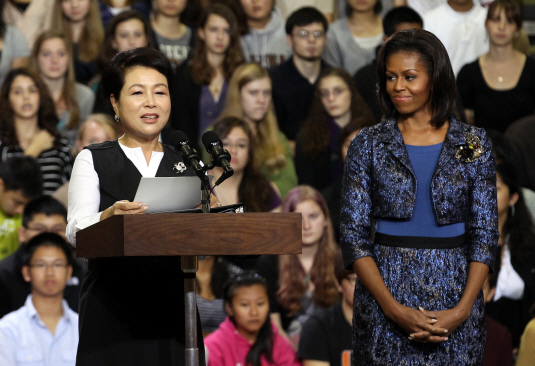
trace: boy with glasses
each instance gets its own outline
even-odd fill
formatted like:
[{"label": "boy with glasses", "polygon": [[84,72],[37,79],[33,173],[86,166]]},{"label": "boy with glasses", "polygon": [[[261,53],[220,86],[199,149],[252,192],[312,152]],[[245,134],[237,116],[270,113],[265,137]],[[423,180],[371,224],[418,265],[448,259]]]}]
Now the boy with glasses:
[{"label": "boy with glasses", "polygon": [[78,315],[70,309],[67,303],[63,298],[63,294],[67,281],[71,278],[74,260],[70,246],[63,237],[55,233],[44,232],[34,237],[24,246],[22,273],[24,280],[31,284],[31,293],[27,298],[25,304],[19,309],[8,314],[0,320],[0,365],[22,365],[29,361],[33,364],[46,366],[61,365],[75,365],[76,353],[78,342]]},{"label": "boy with glasses", "polygon": [[[22,217],[22,225],[19,229],[18,233],[20,245],[17,251],[0,262],[0,318],[5,315],[23,306],[31,290],[30,284],[25,281],[22,274],[24,248],[26,243],[39,234],[45,232],[55,233],[65,238],[65,233],[67,222],[67,212],[64,206],[57,200],[49,196],[43,196],[28,203],[24,210]],[[64,291],[65,298],[71,309],[78,311],[80,284],[86,269],[85,261],[79,259],[74,261],[72,278],[67,282],[67,286]],[[69,245],[72,252],[73,247]]]}]

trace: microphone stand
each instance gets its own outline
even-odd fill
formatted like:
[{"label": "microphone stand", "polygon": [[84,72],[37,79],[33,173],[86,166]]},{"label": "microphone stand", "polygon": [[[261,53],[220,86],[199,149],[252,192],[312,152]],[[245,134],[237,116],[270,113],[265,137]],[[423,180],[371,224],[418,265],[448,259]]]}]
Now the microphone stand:
[{"label": "microphone stand", "polygon": [[[198,269],[198,256],[191,255],[181,257],[181,268],[184,273],[185,317],[185,366],[199,366],[199,351],[197,343],[197,309],[196,296],[197,292],[196,287],[196,273]],[[201,180],[201,203],[202,213],[210,213],[210,182],[206,175],[203,177],[199,177]],[[212,163],[204,166],[202,171],[206,172],[214,167]]]}]

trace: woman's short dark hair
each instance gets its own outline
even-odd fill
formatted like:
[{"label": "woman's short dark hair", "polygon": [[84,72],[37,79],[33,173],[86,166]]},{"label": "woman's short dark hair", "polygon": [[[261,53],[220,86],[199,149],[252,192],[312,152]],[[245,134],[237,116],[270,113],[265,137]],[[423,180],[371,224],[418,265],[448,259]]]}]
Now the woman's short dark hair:
[{"label": "woman's short dark hair", "polygon": [[[380,13],[382,10],[383,9],[381,0],[377,0],[377,1],[374,7],[374,12],[376,15]],[[348,0],[346,3],[346,16],[349,17],[351,16],[353,9]]]},{"label": "woman's short dark hair", "polygon": [[507,20],[515,23],[517,27],[517,31],[520,31],[522,27],[523,16],[522,13],[522,3],[518,0],[494,0],[490,5],[488,9],[486,20],[488,21],[492,19],[499,11],[504,10]]},{"label": "woman's short dark hair", "polygon": [[120,53],[113,57],[109,64],[103,71],[101,83],[104,100],[107,106],[113,111],[113,108],[110,100],[111,94],[118,100],[125,81],[125,75],[127,70],[137,66],[155,69],[166,77],[168,86],[169,93],[172,89],[173,73],[172,67],[167,57],[157,50],[152,48],[135,48]]},{"label": "woman's short dark hair", "polygon": [[425,65],[430,85],[430,105],[433,116],[430,122],[434,127],[439,128],[452,117],[457,117],[456,108],[457,90],[455,78],[447,51],[438,38],[433,34],[427,31],[419,29],[410,29],[395,33],[387,41],[380,50],[377,59],[378,99],[385,118],[397,117],[398,113],[386,90],[386,65],[390,56],[399,53],[415,53],[419,55],[419,61]]}]

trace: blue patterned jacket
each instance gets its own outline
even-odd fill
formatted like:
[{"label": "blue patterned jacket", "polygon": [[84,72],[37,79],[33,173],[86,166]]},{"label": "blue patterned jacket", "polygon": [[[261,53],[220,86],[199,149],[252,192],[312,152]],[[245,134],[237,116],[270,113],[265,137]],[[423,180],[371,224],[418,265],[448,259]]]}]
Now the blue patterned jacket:
[{"label": "blue patterned jacket", "polygon": [[[349,149],[345,164],[342,193],[341,226],[341,245],[346,266],[350,266],[355,260],[373,254],[373,245],[369,242],[372,218],[410,218],[413,212],[416,196],[417,180],[409,159],[402,135],[395,120],[391,119],[369,128],[364,128],[354,139]],[[498,240],[496,181],[495,166],[491,143],[483,129],[469,126],[452,118],[431,182],[432,203],[437,224],[442,225],[466,222],[469,242],[468,260],[481,262],[492,268]],[[485,151],[475,162],[463,162],[455,156],[457,149],[466,142],[465,132],[478,136]]]}]

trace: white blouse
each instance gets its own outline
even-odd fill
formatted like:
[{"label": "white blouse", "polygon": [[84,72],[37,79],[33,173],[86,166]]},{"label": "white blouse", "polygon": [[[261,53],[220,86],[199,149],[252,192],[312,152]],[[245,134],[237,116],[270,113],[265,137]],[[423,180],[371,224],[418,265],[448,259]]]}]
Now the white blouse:
[{"label": "white blouse", "polygon": [[[77,156],[74,165],[69,185],[68,196],[68,222],[66,233],[68,239],[72,245],[76,246],[76,232],[92,225],[100,221],[100,216],[102,212],[99,212],[100,200],[99,180],[98,175],[94,168],[91,150],[83,149]],[[163,152],[153,152],[148,165],[147,164],[141,147],[130,148],[118,143],[128,158],[136,167],[143,177],[155,177],[159,166],[164,154]]]},{"label": "white blouse", "polygon": [[511,263],[511,254],[507,242],[503,249],[502,264],[498,276],[496,290],[493,301],[496,301],[503,297],[514,300],[520,300],[523,296],[525,284],[522,279],[514,269]]}]

